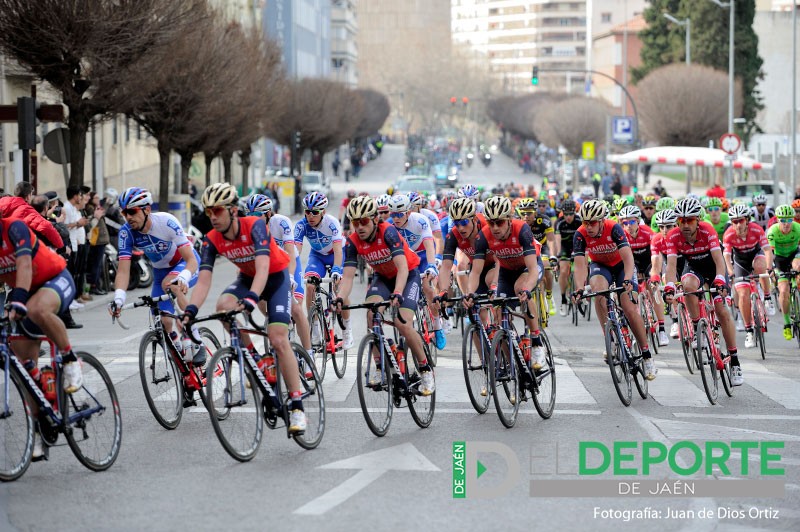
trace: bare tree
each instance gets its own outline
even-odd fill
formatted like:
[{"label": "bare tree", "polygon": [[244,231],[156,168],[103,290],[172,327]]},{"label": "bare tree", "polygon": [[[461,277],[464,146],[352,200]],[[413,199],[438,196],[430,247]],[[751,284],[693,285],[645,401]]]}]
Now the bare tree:
[{"label": "bare tree", "polygon": [[368,137],[375,134],[380,130],[390,113],[390,106],[388,100],[385,95],[377,91],[370,89],[360,89],[355,91],[360,96],[363,103],[363,117],[361,121],[358,125],[353,135],[354,139],[360,139]]},{"label": "bare tree", "polygon": [[534,122],[534,128],[539,139],[546,145],[552,147],[563,146],[572,156],[577,157],[581,156],[583,142],[594,142],[599,146],[605,144],[606,121],[610,111],[604,101],[582,97],[571,97],[546,108],[543,112],[537,115]]},{"label": "bare tree", "polygon": [[535,119],[548,108],[563,100],[566,95],[544,92],[538,92],[519,96],[507,96],[491,100],[489,104],[489,115],[498,125],[504,131],[523,138],[537,141],[541,140],[539,133],[534,127]]},{"label": "bare tree", "polygon": [[[644,136],[663,145],[686,146],[706,146],[710,138],[715,140],[728,130],[727,104],[728,74],[700,65],[671,64],[654,70],[637,85],[639,91],[638,104]],[[734,95],[735,116],[741,116],[742,100],[741,81],[737,80]]]},{"label": "bare tree", "polygon": [[86,134],[92,122],[102,119],[149,92],[149,87],[160,82],[154,75],[136,78],[130,76],[131,69],[152,51],[167,46],[206,15],[204,0],[43,0],[0,0],[0,49],[60,92],[64,103],[69,109],[68,125],[70,129],[71,184],[82,184],[84,180],[84,156],[86,145]]}]

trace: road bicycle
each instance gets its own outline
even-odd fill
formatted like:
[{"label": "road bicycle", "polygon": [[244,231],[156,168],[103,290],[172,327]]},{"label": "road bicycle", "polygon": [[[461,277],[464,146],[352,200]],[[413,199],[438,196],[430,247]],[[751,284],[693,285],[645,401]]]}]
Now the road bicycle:
[{"label": "road bicycle", "polygon": [[[581,317],[583,317],[589,322],[591,318],[592,306],[587,301],[579,300],[575,302],[569,297],[568,304],[569,312],[571,315],[572,323],[577,327]],[[567,290],[568,295],[574,293],[576,289],[574,282],[574,264],[571,260],[571,266]]]},{"label": "road bicycle", "polygon": [[465,327],[462,342],[462,365],[469,398],[472,405],[478,413],[482,414],[487,411],[491,397],[488,379],[488,358],[491,351],[492,338],[497,328],[491,325],[493,314],[490,309],[483,312],[489,321],[488,328],[481,318],[481,313],[479,305],[474,305],[468,314],[470,323]]},{"label": "road bicycle", "polygon": [[333,281],[330,277],[321,278],[314,276],[306,278],[307,283],[315,286],[315,298],[309,313],[309,322],[311,333],[311,340],[312,354],[320,380],[324,380],[328,358],[332,361],[335,373],[339,379],[344,377],[347,364],[347,351],[343,346],[343,336],[344,324],[339,314],[333,319],[331,312],[336,296],[332,286],[326,289],[322,285],[332,285]]},{"label": "road bicycle", "polygon": [[762,360],[765,360],[766,353],[765,334],[767,331],[767,324],[769,320],[762,296],[763,292],[759,280],[763,278],[769,278],[769,273],[762,274],[753,274],[746,276],[734,278],[734,283],[739,283],[744,282],[749,283],[751,310],[751,318],[750,323],[752,324],[755,343],[759,348]]},{"label": "road bicycle", "polygon": [[[686,305],[685,296],[681,289],[677,289],[674,297],[672,307],[677,316],[679,339],[687,368],[690,374],[694,374],[694,372],[699,366],[693,346],[695,335],[695,330]],[[680,288],[677,284],[675,288]]]},{"label": "road bicycle", "polygon": [[[436,391],[426,396],[420,391],[421,375],[416,357],[406,349],[406,340],[401,337],[397,343],[390,337],[385,336],[383,324],[394,326],[394,321],[385,319],[383,315],[384,309],[391,306],[391,301],[380,301],[342,307],[349,310],[366,309],[372,312],[371,330],[361,341],[358,352],[357,369],[357,386],[360,405],[368,427],[373,434],[380,437],[387,433],[391,423],[394,408],[401,408],[404,400],[415,423],[421,428],[429,427],[434,416]],[[427,345],[423,341],[424,356],[429,360]],[[393,318],[405,323],[404,319],[398,313]]]},{"label": "road bicycle", "polygon": [[643,278],[640,278],[639,286],[641,289],[638,296],[639,308],[640,314],[649,340],[649,344],[653,354],[657,354],[659,345],[658,336],[658,318],[655,309],[655,303],[649,289],[645,288],[647,280]]},{"label": "road bicycle", "polygon": [[[173,330],[179,331],[178,315],[159,309],[159,302],[170,300],[175,304],[175,297],[170,293],[154,298],[148,295],[142,296],[136,301],[124,305],[121,310],[145,307],[149,309],[149,329],[141,339],[139,347],[139,375],[147,404],[156,420],[164,429],[173,430],[179,425],[184,409],[198,405],[193,395],[197,391],[203,404],[208,409],[208,402],[205,393],[205,370],[203,366],[195,366],[190,355],[185,359],[181,348],[166,331],[161,318],[173,319]],[[203,327],[198,330],[202,342],[198,345],[206,352],[205,360],[208,361],[221,344],[212,331]],[[113,318],[124,330],[129,329],[120,318]],[[226,411],[217,411],[218,416],[226,416]]]},{"label": "road bicycle", "polygon": [[433,313],[428,304],[424,294],[420,289],[420,295],[418,300],[417,309],[414,317],[416,328],[420,333],[428,353],[428,360],[431,367],[435,367],[437,362],[438,350],[435,343],[435,337]]},{"label": "road bicycle", "polygon": [[[85,352],[76,352],[82,367],[83,383],[80,389],[71,395],[63,391],[62,355],[49,339],[54,381],[46,383],[48,394],[36,383],[9,346],[9,339],[17,336],[12,330],[13,325],[7,317],[0,320],[0,367],[2,371],[0,393],[0,433],[3,445],[0,461],[0,481],[16,480],[23,475],[31,463],[34,443],[34,431],[38,429],[45,447],[56,446],[59,434],[63,434],[69,446],[81,464],[93,471],[104,471],[114,463],[119,453],[122,435],[122,422],[116,391],[108,373],[96,358]],[[33,406],[39,414],[32,415]],[[42,370],[40,380],[46,378]]]},{"label": "road bicycle", "polygon": [[[303,403],[307,418],[307,429],[302,433],[293,433],[288,432],[291,400],[287,386],[281,374],[279,358],[271,347],[264,356],[273,356],[275,363],[276,381],[274,385],[269,383],[249,350],[243,347],[241,334],[246,333],[252,336],[268,337],[264,327],[255,323],[251,314],[238,310],[230,310],[195,319],[193,323],[217,320],[225,324],[230,334],[231,345],[218,349],[207,366],[206,379],[206,395],[213,401],[214,409],[209,409],[210,418],[216,434],[223,447],[230,456],[241,462],[249,461],[255,456],[261,443],[264,423],[271,429],[277,429],[281,420],[286,428],[287,438],[291,438],[304,449],[315,449],[323,438],[325,427],[325,406],[321,380],[310,356],[299,344],[292,343],[300,378]],[[244,313],[249,325],[240,324],[237,319],[239,313]],[[225,410],[229,414],[224,417],[217,416],[212,410]],[[188,333],[194,341],[198,341],[188,328]],[[218,367],[223,368],[219,373],[214,369]]]}]

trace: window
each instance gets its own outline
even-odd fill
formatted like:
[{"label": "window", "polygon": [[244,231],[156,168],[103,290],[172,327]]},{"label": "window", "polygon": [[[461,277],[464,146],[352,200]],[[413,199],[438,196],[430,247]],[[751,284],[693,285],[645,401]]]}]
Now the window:
[{"label": "window", "polygon": [[130,141],[130,128],[129,119],[126,115],[125,120],[125,140],[126,142]]},{"label": "window", "polygon": [[606,12],[601,14],[601,22],[604,23],[611,23],[612,19],[612,13],[608,12]]},{"label": "window", "polygon": [[117,118],[115,117],[112,121],[112,145],[116,145],[118,141],[117,122]]},{"label": "window", "polygon": [[137,140],[141,140],[142,136],[141,135],[141,127],[139,123],[140,122],[136,122],[136,138]]}]

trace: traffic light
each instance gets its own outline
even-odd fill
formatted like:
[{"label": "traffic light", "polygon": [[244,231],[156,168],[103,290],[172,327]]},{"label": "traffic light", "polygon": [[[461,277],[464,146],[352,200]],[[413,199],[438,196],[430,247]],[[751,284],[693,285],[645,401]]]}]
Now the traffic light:
[{"label": "traffic light", "polygon": [[457,101],[457,98],[454,96],[450,98],[450,100],[451,106],[455,106]]},{"label": "traffic light", "polygon": [[535,86],[539,84],[539,67],[537,66],[533,66],[532,68],[531,83]]},{"label": "traffic light", "polygon": [[463,97],[462,98],[462,102],[465,107],[467,106],[469,102],[469,98],[465,96]]},{"label": "traffic light", "polygon": [[37,116],[37,110],[38,104],[34,98],[30,97],[19,97],[17,100],[18,141],[19,149],[26,150],[35,150],[37,141],[36,129],[40,122]]},{"label": "traffic light", "polygon": [[296,131],[294,137],[295,144],[295,148],[299,150],[301,147],[301,133],[300,131]]}]

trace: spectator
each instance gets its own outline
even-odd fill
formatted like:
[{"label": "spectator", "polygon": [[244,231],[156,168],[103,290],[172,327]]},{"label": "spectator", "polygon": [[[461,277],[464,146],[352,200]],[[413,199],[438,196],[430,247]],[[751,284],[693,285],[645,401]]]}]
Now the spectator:
[{"label": "spectator", "polygon": [[654,192],[657,196],[664,197],[668,196],[666,190],[662,185],[662,181],[659,179],[654,186],[653,189]]},{"label": "spectator", "polygon": [[607,170],[602,178],[601,183],[602,190],[603,194],[603,197],[609,197],[612,193],[612,179]]},{"label": "spectator", "polygon": [[344,157],[342,161],[342,169],[344,173],[346,183],[349,182],[352,169],[352,161],[350,157]]},{"label": "spectator", "polygon": [[708,197],[712,197],[723,198],[726,196],[726,192],[724,188],[717,182],[713,187],[707,190],[706,195]]},{"label": "spectator", "polygon": [[89,186],[80,186],[81,195],[81,205],[79,209],[83,217],[87,220],[87,224],[82,228],[83,236],[83,244],[79,246],[80,259],[81,263],[80,276],[80,285],[76,285],[76,295],[83,301],[90,301],[94,298],[88,293],[86,280],[88,269],[88,258],[90,246],[88,242],[89,221],[91,220],[91,216],[87,214],[86,209],[89,201],[91,190]]},{"label": "spectator", "polygon": [[198,192],[197,187],[193,180],[191,178],[189,181],[189,185],[188,190],[189,194],[192,199],[196,199],[197,194]]},{"label": "spectator", "polygon": [[76,287],[76,297],[70,307],[71,311],[84,307],[79,296],[83,290],[83,285],[79,284],[83,267],[83,262],[79,252],[80,246],[85,245],[85,232],[84,228],[89,221],[79,212],[83,207],[83,195],[79,186],[75,185],[70,185],[67,189],[67,201],[64,205],[64,211],[66,214],[65,223],[70,235],[70,243],[71,251],[68,263],[68,268],[73,277]]},{"label": "spectator", "polygon": [[58,233],[48,221],[37,212],[30,204],[33,197],[33,188],[31,184],[23,181],[15,185],[15,196],[5,196],[0,199],[0,211],[4,218],[12,218],[19,219],[26,223],[36,234],[40,238],[49,246],[57,249],[64,245]]},{"label": "spectator", "polygon": [[87,263],[87,279],[90,286],[90,295],[106,295],[107,291],[104,289],[102,272],[105,256],[105,246],[111,241],[105,220],[105,210],[101,204],[100,198],[95,192],[91,192],[89,200],[87,204],[87,214],[90,221],[89,226],[90,227],[88,237],[89,251]]},{"label": "spectator", "polygon": [[341,162],[338,148],[335,152],[334,158],[332,163],[332,167],[334,172],[334,176],[337,177],[339,176],[339,169]]},{"label": "spectator", "polygon": [[596,171],[592,177],[592,186],[594,190],[595,197],[599,199],[599,192],[603,177],[602,179],[601,175],[597,172]]},{"label": "spectator", "polygon": [[620,195],[622,194],[622,184],[621,180],[619,176],[615,177],[611,185],[611,190],[613,194]]}]

